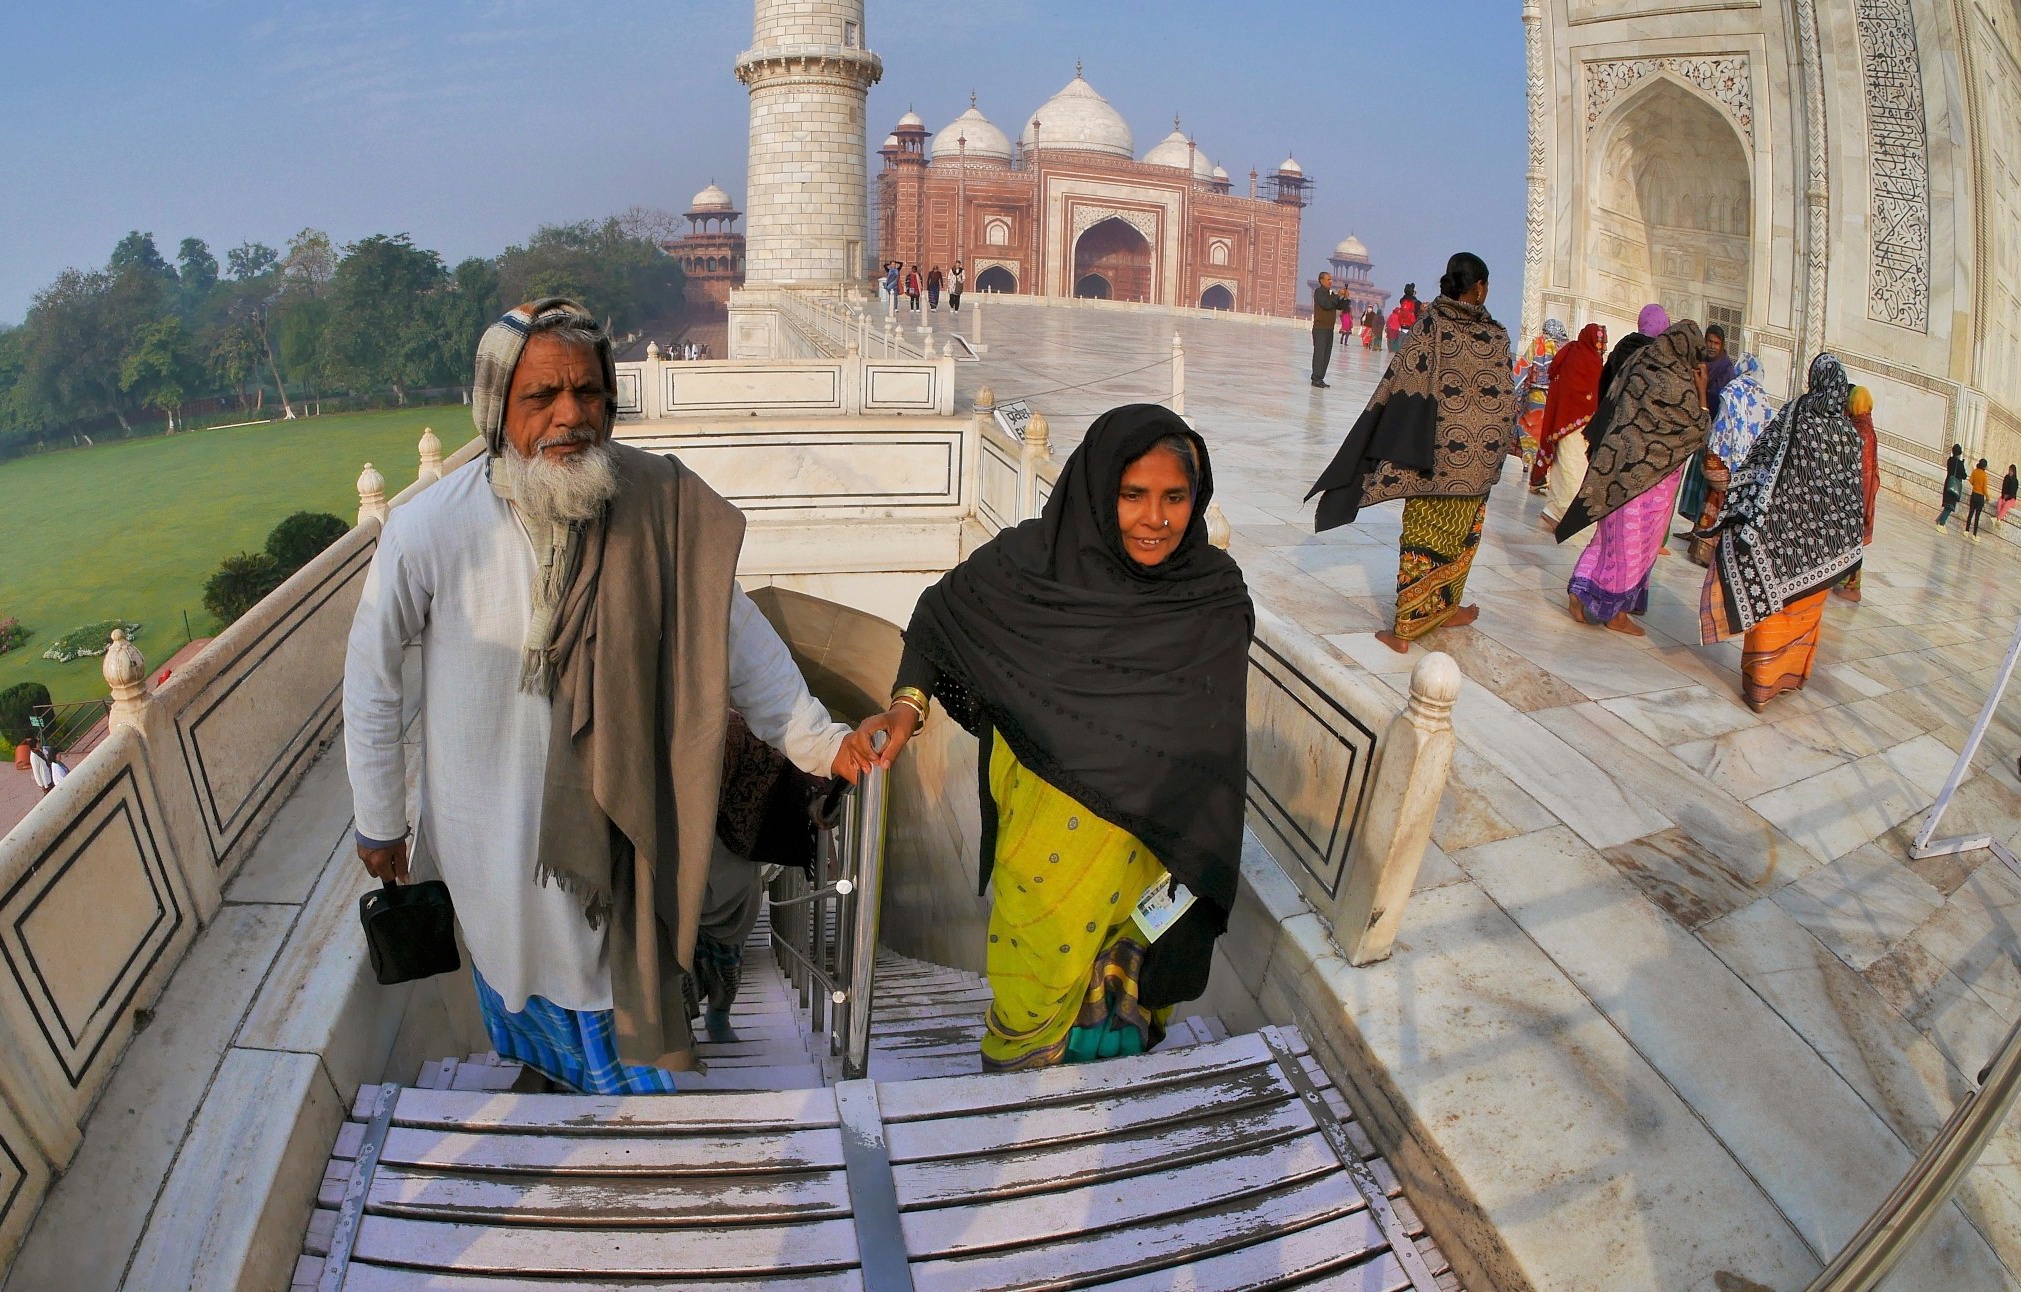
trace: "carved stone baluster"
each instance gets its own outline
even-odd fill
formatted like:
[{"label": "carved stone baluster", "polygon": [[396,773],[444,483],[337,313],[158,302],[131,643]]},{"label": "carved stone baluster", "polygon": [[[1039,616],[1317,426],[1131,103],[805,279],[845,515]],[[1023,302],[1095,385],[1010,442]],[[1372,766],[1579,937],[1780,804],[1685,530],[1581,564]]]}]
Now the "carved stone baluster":
[{"label": "carved stone baluster", "polygon": [[1422,658],[1412,673],[1410,694],[1405,709],[1389,724],[1380,747],[1365,821],[1361,822],[1349,860],[1346,883],[1333,911],[1334,937],[1352,964],[1365,966],[1390,955],[1425,851],[1445,784],[1455,743],[1450,714],[1461,689],[1462,671],[1451,657],[1435,651]]},{"label": "carved stone baluster", "polygon": [[433,432],[432,427],[424,427],[424,431],[420,439],[418,448],[420,463],[418,478],[422,480],[440,480],[442,475],[443,447],[439,437]]},{"label": "carved stone baluster", "polygon": [[359,496],[358,522],[361,526],[369,520],[377,520],[383,524],[389,514],[385,477],[368,461],[357,481]]},{"label": "carved stone baluster", "polygon": [[113,699],[107,721],[110,727],[125,725],[144,731],[146,706],[149,698],[145,686],[146,665],[143,656],[131,642],[123,629],[114,629],[102,662],[101,672]]}]

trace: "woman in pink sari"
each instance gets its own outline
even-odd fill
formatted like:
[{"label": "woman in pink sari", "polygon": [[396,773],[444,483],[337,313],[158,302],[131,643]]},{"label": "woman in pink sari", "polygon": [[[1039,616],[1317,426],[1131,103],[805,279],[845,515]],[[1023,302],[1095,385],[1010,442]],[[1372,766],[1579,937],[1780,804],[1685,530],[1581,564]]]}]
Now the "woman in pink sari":
[{"label": "woman in pink sari", "polygon": [[1568,584],[1569,611],[1574,619],[1637,637],[1644,631],[1630,618],[1647,610],[1649,575],[1667,537],[1667,524],[1687,460],[1705,444],[1709,429],[1703,365],[1703,335],[1695,321],[1675,322],[1629,360],[1603,394],[1600,406],[1588,425],[1589,463],[1586,477],[1555,531],[1560,543],[1589,526],[1597,527]]}]

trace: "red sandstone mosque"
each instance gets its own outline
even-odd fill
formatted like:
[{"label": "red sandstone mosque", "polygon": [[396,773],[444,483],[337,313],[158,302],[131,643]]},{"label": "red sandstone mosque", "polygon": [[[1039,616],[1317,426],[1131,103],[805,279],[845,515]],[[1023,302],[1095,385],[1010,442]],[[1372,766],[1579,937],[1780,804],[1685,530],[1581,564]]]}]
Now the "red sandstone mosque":
[{"label": "red sandstone mosque", "polygon": [[879,151],[885,162],[878,180],[879,262],[898,260],[921,269],[966,264],[969,291],[1103,298],[1291,316],[1303,306],[1298,259],[1302,210],[1309,200],[1310,181],[1291,157],[1260,182],[1252,170],[1247,195],[1234,194],[1229,176],[1177,127],[1138,160],[1131,131],[1121,115],[1081,76],[1078,64],[1075,79],[1032,114],[1015,144],[974,105],[932,137],[917,114],[905,113]]}]

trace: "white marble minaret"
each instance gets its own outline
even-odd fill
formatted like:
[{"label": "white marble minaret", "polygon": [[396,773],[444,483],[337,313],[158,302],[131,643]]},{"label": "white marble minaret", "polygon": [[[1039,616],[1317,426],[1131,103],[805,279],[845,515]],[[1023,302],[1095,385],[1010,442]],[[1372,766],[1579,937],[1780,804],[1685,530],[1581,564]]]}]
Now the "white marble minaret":
[{"label": "white marble minaret", "polygon": [[750,287],[832,285],[865,281],[864,257],[867,237],[866,95],[881,76],[882,61],[865,47],[864,0],[755,0],[754,44],[736,61],[735,74],[751,93],[747,193],[746,285]]}]

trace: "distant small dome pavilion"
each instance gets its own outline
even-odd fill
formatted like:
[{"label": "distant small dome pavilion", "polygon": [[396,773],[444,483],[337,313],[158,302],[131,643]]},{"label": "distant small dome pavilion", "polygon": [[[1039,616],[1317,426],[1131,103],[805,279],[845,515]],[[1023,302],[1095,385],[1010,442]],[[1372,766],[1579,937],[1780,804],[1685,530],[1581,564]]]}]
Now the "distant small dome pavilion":
[{"label": "distant small dome pavilion", "polygon": [[[1366,309],[1373,307],[1381,314],[1387,315],[1389,293],[1377,287],[1373,279],[1373,264],[1366,244],[1351,232],[1335,246],[1329,258],[1329,264],[1335,280],[1334,290],[1347,295],[1352,304],[1352,311],[1357,319]],[[1308,283],[1308,287],[1317,287],[1316,278]]]},{"label": "distant small dome pavilion", "polygon": [[730,291],[743,284],[745,267],[745,235],[733,227],[741,216],[727,192],[712,182],[694,196],[684,216],[691,226],[687,233],[662,245],[682,264],[685,277],[684,298],[692,304],[726,308]]}]

